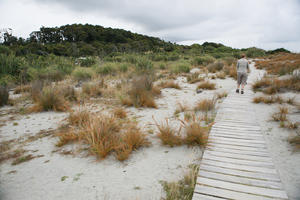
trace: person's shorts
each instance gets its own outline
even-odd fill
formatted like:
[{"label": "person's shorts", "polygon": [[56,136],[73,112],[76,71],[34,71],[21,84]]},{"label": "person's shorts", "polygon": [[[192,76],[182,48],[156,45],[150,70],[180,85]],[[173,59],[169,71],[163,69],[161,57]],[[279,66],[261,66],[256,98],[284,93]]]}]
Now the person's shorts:
[{"label": "person's shorts", "polygon": [[237,80],[238,84],[241,84],[246,85],[247,83],[247,73],[239,72],[237,74]]}]

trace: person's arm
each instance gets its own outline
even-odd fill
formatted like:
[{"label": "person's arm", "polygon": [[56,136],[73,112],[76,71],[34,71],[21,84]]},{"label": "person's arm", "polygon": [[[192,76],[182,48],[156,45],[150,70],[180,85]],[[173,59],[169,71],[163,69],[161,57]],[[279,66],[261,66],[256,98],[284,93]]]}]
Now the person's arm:
[{"label": "person's arm", "polygon": [[247,63],[247,72],[250,73],[249,60]]},{"label": "person's arm", "polygon": [[237,61],[237,66],[236,64],[237,71],[239,67],[239,61]]}]

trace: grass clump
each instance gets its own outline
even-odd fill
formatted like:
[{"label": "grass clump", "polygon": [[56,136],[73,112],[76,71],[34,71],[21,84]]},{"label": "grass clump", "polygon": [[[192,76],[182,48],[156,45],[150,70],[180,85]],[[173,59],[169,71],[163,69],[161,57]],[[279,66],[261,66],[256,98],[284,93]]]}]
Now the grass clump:
[{"label": "grass clump", "polygon": [[177,182],[171,182],[161,181],[161,183],[165,192],[166,196],[166,197],[161,199],[166,200],[191,200],[192,198],[196,182],[199,169],[199,165],[190,165],[189,168],[190,168],[188,172],[184,175],[183,179],[182,179]]},{"label": "grass clump", "polygon": [[192,84],[195,83],[205,80],[204,79],[203,77],[199,77],[199,73],[194,73],[189,75],[188,74],[187,79],[188,83]]},{"label": "grass clump", "polygon": [[224,63],[219,61],[218,62],[212,63],[207,66],[207,70],[212,73],[216,73],[217,71],[221,71],[223,69],[224,65]]},{"label": "grass clump", "polygon": [[275,121],[282,122],[287,121],[288,108],[283,106],[279,107],[279,108],[278,112],[276,112],[272,115],[272,119]]},{"label": "grass clump", "polygon": [[268,104],[277,103],[281,104],[285,102],[280,96],[257,96],[259,97],[254,97],[253,100],[253,102],[258,104],[259,103],[263,103]]},{"label": "grass clump", "polygon": [[210,131],[209,127],[205,127],[201,126],[200,121],[197,121],[194,116],[192,122],[188,123],[184,123],[185,132],[184,143],[188,145],[189,146],[193,146],[197,145],[200,146],[204,146],[207,144],[209,129]]},{"label": "grass clump", "polygon": [[214,98],[210,99],[204,99],[197,102],[195,107],[194,108],[195,111],[202,111],[207,112],[215,109],[216,99]]},{"label": "grass clump", "polygon": [[187,64],[178,64],[174,66],[173,66],[171,70],[172,72],[176,74],[183,73],[189,73],[190,69],[190,66]]},{"label": "grass clump", "polygon": [[155,123],[159,131],[157,135],[158,138],[162,141],[163,145],[166,145],[171,147],[178,146],[183,144],[183,140],[180,134],[180,129],[178,130],[173,129],[169,124],[167,119],[165,124],[162,124],[164,123],[158,124],[155,120]]},{"label": "grass clump", "polygon": [[216,89],[216,84],[208,81],[202,81],[204,82],[200,82],[197,87],[197,89],[199,89],[212,90]]},{"label": "grass clump", "polygon": [[102,65],[101,66],[96,68],[96,72],[97,74],[106,75],[111,74],[117,71],[116,65],[113,63],[106,63]]},{"label": "grass clump", "polygon": [[57,88],[50,86],[46,86],[48,87],[43,88],[42,92],[40,93],[36,99],[34,99],[35,103],[35,105],[32,109],[37,112],[42,111],[52,111],[50,110],[57,111],[64,111],[68,110],[68,103],[64,98],[64,97]]},{"label": "grass clump", "polygon": [[160,94],[160,89],[157,88],[153,86],[153,83],[154,79],[152,76],[144,75],[133,79],[133,80],[131,84],[131,88],[129,89],[128,94],[126,97],[121,97],[121,102],[123,105],[139,107],[144,107],[157,108],[154,98],[156,95]]},{"label": "grass clump", "polygon": [[115,116],[122,119],[127,117],[127,113],[125,109],[121,107],[117,107],[119,108],[115,108],[113,111],[114,115]]},{"label": "grass clump", "polygon": [[163,81],[159,83],[161,84],[157,85],[162,88],[168,88],[181,89],[181,88],[178,83],[173,80],[166,80],[168,81]]},{"label": "grass clump", "polygon": [[79,81],[83,81],[91,79],[93,75],[93,71],[90,68],[78,67],[72,72],[72,76],[75,80]]},{"label": "grass clump", "polygon": [[84,110],[85,111],[79,111],[70,116],[69,119],[70,125],[74,125],[72,127],[58,135],[60,139],[56,145],[59,147],[70,143],[76,141],[86,144],[88,146],[88,150],[91,154],[96,156],[101,159],[106,158],[109,154],[114,154],[116,158],[120,161],[126,160],[132,152],[142,147],[150,145],[150,143],[147,139],[145,134],[138,128],[136,124],[131,122],[127,123],[127,121],[121,120],[114,115],[103,115],[105,114],[97,115],[88,113]]},{"label": "grass clump", "polygon": [[84,83],[82,86],[82,93],[85,94],[90,97],[98,97],[102,95],[102,87],[101,83],[94,83],[88,82],[90,83]]}]

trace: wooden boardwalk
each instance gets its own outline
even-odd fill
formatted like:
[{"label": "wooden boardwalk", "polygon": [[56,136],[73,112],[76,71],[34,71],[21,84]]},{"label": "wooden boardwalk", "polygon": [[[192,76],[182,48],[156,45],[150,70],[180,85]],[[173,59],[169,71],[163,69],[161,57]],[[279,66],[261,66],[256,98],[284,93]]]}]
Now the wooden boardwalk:
[{"label": "wooden boardwalk", "polygon": [[237,94],[233,90],[221,105],[216,117],[215,123],[210,132],[208,144],[206,148],[201,162],[193,197],[193,200],[210,200],[233,199],[239,200],[282,199],[288,199],[287,195],[283,188],[281,181],[270,156],[263,136],[259,125],[255,116],[255,112],[250,103],[253,98],[253,93],[247,89],[245,95]]}]

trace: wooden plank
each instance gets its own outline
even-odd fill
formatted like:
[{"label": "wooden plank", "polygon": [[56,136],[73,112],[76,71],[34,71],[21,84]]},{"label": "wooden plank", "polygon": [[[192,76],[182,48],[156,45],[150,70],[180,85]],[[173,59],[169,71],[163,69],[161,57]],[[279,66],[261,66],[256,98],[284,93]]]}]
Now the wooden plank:
[{"label": "wooden plank", "polygon": [[287,199],[288,198],[285,192],[281,190],[267,188],[263,188],[254,186],[251,186],[233,183],[219,180],[215,180],[203,177],[198,177],[197,179],[197,183],[203,185],[205,185],[213,187],[217,186],[219,188],[235,191],[242,192],[255,195],[263,195],[268,197],[275,198]]},{"label": "wooden plank", "polygon": [[262,138],[260,139],[264,140],[264,138],[262,134],[260,133],[252,133],[252,131],[249,135],[249,133],[245,133],[236,131],[235,132],[224,130],[216,129],[214,129],[210,131],[210,134],[215,134],[213,133],[225,135],[240,136],[252,138]]},{"label": "wooden plank", "polygon": [[242,142],[238,142],[238,140],[233,141],[235,140],[230,141],[226,140],[227,141],[220,139],[215,139],[217,138],[211,139],[209,137],[208,142],[211,143],[220,144],[224,144],[236,146],[253,147],[254,147],[260,150],[261,149],[265,149],[266,151],[266,145],[262,144],[247,143],[243,142],[242,144]]},{"label": "wooden plank", "polygon": [[201,163],[202,163],[215,166],[220,167],[231,169],[235,169],[243,171],[254,172],[260,172],[272,174],[277,174],[277,171],[274,169],[273,169],[262,167],[247,166],[239,164],[227,163],[217,161],[213,160],[205,159],[203,156]]},{"label": "wooden plank", "polygon": [[271,174],[259,172],[252,172],[244,171],[233,169],[224,168],[216,166],[208,165],[201,163],[200,168],[200,170],[202,170],[219,173],[231,175],[240,177],[249,178],[260,180],[269,180],[275,182],[280,182],[280,180],[277,174]]},{"label": "wooden plank", "polygon": [[242,139],[253,140],[257,140],[264,141],[264,138],[262,136],[258,135],[255,136],[251,135],[239,134],[235,134],[220,132],[214,131],[209,133],[209,136],[221,137],[230,138]]},{"label": "wooden plank", "polygon": [[205,151],[204,154],[203,158],[206,159],[207,159],[220,162],[229,163],[235,164],[248,166],[261,167],[267,168],[274,169],[274,164],[272,162],[256,161],[252,161],[239,159],[224,157],[216,156]]},{"label": "wooden plank", "polygon": [[220,198],[236,200],[274,200],[273,198],[269,198],[264,196],[256,195],[249,194],[240,192],[233,191],[209,186],[196,184],[195,189],[195,193],[204,194],[214,196]]},{"label": "wooden plank", "polygon": [[193,196],[192,200],[224,200],[224,198],[221,198],[207,195],[196,193],[194,193]]},{"label": "wooden plank", "polygon": [[243,155],[235,153],[222,152],[206,149],[205,152],[206,152],[213,155],[218,156],[230,158],[240,159],[247,160],[258,161],[271,162],[272,164],[272,159],[270,157],[250,155]]},{"label": "wooden plank", "polygon": [[[221,122],[216,122],[215,125],[225,126],[236,127],[253,128],[258,128],[258,125],[252,125],[238,124],[224,122],[220,121]],[[260,126],[259,129],[260,131]]]},{"label": "wooden plank", "polygon": [[227,129],[231,129],[243,131],[254,131],[259,132],[262,130],[259,128],[249,128],[240,126],[240,127],[227,126],[223,125],[218,125],[216,124],[212,126],[215,128]]},{"label": "wooden plank", "polygon": [[231,175],[218,173],[201,170],[198,175],[199,176],[212,179],[221,180],[234,183],[246,185],[261,187],[269,188],[274,189],[282,189],[282,185],[280,182],[268,181],[264,180],[260,180],[249,178],[240,177]]},{"label": "wooden plank", "polygon": [[224,128],[225,127],[212,126],[212,128],[210,129],[215,130],[226,131],[230,132],[228,131],[234,132],[250,134],[252,133],[257,134],[261,134],[261,131],[253,130],[248,130],[246,129],[242,130],[228,127]]},{"label": "wooden plank", "polygon": [[213,139],[219,140],[235,142],[244,143],[249,144],[247,143],[256,144],[263,144],[264,147],[265,145],[265,141],[263,140],[261,140],[253,138],[247,138],[231,137],[233,136],[229,137],[217,135],[211,134],[210,133],[209,138],[215,140]]},{"label": "wooden plank", "polygon": [[216,147],[229,148],[227,149],[243,150],[248,151],[259,152],[263,152],[268,153],[267,149],[263,148],[250,147],[246,146],[237,145],[222,143],[209,143],[206,145]]},{"label": "wooden plank", "polygon": [[237,149],[226,148],[220,147],[210,146],[206,146],[206,150],[209,150],[220,153],[229,153],[242,156],[248,155],[253,156],[257,156],[266,158],[270,158],[269,155],[269,153],[265,152],[253,151],[249,151]]}]

